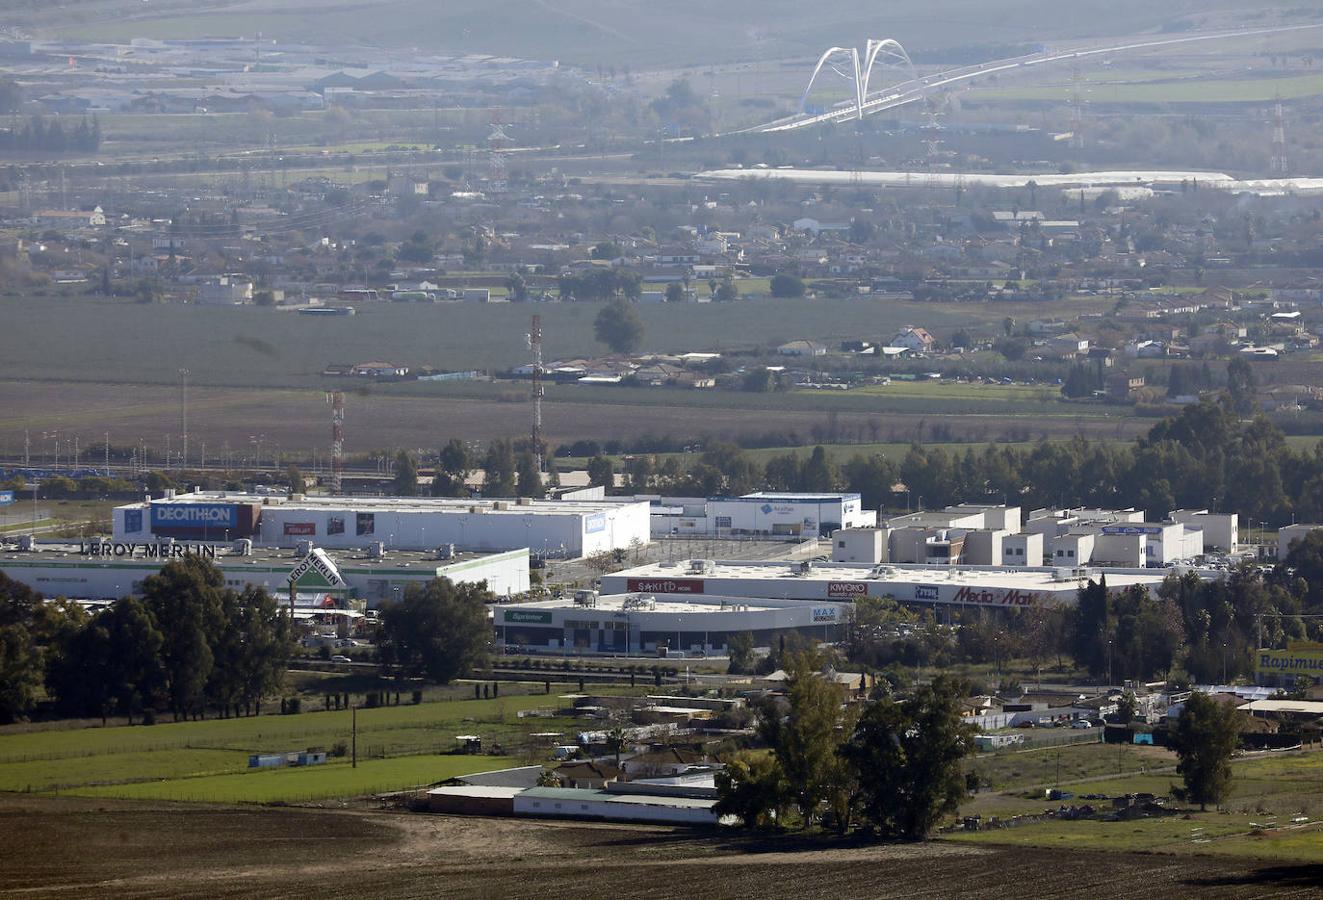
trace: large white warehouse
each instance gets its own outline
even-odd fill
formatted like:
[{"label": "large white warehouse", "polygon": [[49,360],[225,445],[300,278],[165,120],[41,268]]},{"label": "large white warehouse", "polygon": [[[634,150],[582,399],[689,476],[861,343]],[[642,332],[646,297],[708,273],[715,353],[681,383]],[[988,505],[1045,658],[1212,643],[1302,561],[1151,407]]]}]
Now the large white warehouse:
[{"label": "large white warehouse", "polygon": [[265,547],[294,547],[307,540],[326,549],[364,549],[380,542],[386,550],[433,551],[450,544],[460,551],[495,552],[527,547],[532,554],[569,559],[650,542],[649,505],[644,502],[510,500],[463,500],[443,498],[279,497],[220,492],[196,492],[118,507],[113,514],[113,539],[117,542],[154,542],[168,538],[189,541],[224,541],[245,538]]},{"label": "large white warehouse", "polygon": [[1042,605],[1073,604],[1086,581],[1105,573],[1109,590],[1115,591],[1136,583],[1156,589],[1167,572],[1151,569],[1018,568],[935,565],[863,565],[843,563],[805,563],[693,560],[689,564],[661,563],[646,565],[603,576],[600,583],[604,593],[643,592],[749,598],[756,602],[769,598],[805,601],[850,601],[864,596],[892,598],[907,604],[1020,608]]}]

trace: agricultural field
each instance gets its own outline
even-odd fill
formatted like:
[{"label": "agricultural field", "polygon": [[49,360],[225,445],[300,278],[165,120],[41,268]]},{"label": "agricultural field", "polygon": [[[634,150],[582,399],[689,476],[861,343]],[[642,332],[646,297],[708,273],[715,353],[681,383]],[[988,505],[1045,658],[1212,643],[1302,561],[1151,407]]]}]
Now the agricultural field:
[{"label": "agricultural field", "polygon": [[542,754],[531,749],[527,735],[534,730],[574,731],[575,721],[556,717],[518,718],[519,711],[562,708],[564,699],[539,693],[485,700],[454,700],[359,710],[357,715],[359,764],[352,769],[348,756],[333,758],[325,765],[303,769],[248,770],[248,754],[350,747],[352,714],[347,710],[142,725],[49,730],[7,729],[0,737],[0,792],[59,792],[101,797],[265,803],[351,797],[425,785],[460,774],[518,764],[510,756],[453,756],[457,734],[479,734],[487,748],[502,747],[540,760]]},{"label": "agricultural field", "polygon": [[[1218,855],[1323,862],[1323,844],[1319,829],[1323,821],[1323,752],[1307,752],[1250,754],[1235,761],[1232,794],[1222,810],[1122,822],[1048,820],[994,830],[952,833],[950,841],[1011,846]],[[995,790],[981,793],[963,806],[960,814],[1005,817],[1039,814],[1062,803],[1044,800],[1044,787],[1056,786],[1074,793],[1077,799],[1063,802],[1081,804],[1081,794],[1100,794],[1110,797],[1143,792],[1164,796],[1181,781],[1175,773],[1175,756],[1162,748],[1098,744],[1024,751],[1008,751],[977,756],[972,767],[990,782]]]},{"label": "agricultural field", "polygon": [[[118,801],[111,798],[0,796],[0,837],[6,849],[4,890],[42,897],[69,894],[150,897],[283,896],[326,900],[446,895],[567,900],[599,895],[609,883],[611,896],[633,900],[664,895],[724,898],[756,896],[838,900],[927,896],[1054,895],[1115,895],[1130,888],[1215,898],[1301,893],[1311,885],[1311,867],[1213,856],[1106,853],[977,845],[944,841],[922,844],[868,844],[790,835],[770,840],[729,830],[720,833],[660,827],[419,815],[367,809],[308,809]],[[52,848],[73,848],[77,853],[51,853]]]},{"label": "agricultural field", "polygon": [[[1091,76],[1081,88],[1092,104],[1230,103],[1267,103],[1279,99],[1288,101],[1317,96],[1323,92],[1323,74],[1283,75],[1272,73],[1250,78],[1242,69],[1241,77],[1225,77],[1214,74],[1180,77],[1162,71],[1127,73],[1100,72]],[[972,89],[969,95],[971,99],[1010,101],[1046,101],[1069,102],[1075,89],[1069,82],[1052,85],[1028,85]]]}]

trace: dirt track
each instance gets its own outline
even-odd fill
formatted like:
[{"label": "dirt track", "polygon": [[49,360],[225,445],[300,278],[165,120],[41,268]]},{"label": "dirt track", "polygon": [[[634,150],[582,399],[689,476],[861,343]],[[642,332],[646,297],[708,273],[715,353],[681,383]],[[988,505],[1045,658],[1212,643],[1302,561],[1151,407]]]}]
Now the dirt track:
[{"label": "dirt track", "polygon": [[445,896],[566,898],[751,897],[786,898],[1053,896],[1191,894],[1214,897],[1314,896],[1323,880],[1323,866],[1264,867],[1225,859],[989,849],[946,844],[811,848],[790,840],[756,841],[735,832],[708,833],[611,825],[455,818],[355,810],[257,809],[145,805],[0,795],[0,897],[237,897],[396,898]]}]

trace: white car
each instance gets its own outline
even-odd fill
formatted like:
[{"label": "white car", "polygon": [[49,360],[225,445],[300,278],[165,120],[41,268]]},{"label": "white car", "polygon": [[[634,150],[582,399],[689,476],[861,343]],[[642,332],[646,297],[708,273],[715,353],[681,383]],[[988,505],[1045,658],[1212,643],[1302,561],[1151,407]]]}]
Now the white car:
[{"label": "white car", "polygon": [[351,663],[352,661],[349,657],[342,655],[336,655],[331,657],[331,662],[336,663]]},{"label": "white car", "polygon": [[1080,719],[1073,722],[1070,727],[1074,729],[1090,729],[1094,726],[1089,721]]}]

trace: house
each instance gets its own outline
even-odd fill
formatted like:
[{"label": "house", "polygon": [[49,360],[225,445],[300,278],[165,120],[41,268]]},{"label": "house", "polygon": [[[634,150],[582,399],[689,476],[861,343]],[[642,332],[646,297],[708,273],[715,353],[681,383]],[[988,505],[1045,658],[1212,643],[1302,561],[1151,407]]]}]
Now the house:
[{"label": "house", "polygon": [[1133,375],[1123,372],[1118,372],[1109,375],[1105,382],[1105,390],[1109,398],[1120,402],[1126,402],[1133,399],[1135,393],[1144,387],[1146,383],[1144,375]]},{"label": "house", "polygon": [[621,771],[630,779],[668,777],[681,774],[694,767],[706,764],[708,760],[704,753],[684,748],[668,747],[663,749],[642,753],[624,760],[620,764]]},{"label": "house", "polygon": [[622,774],[622,769],[605,762],[589,760],[585,761],[566,762],[552,770],[564,787],[583,789],[603,789],[607,784],[619,780]]},{"label": "house", "polygon": [[795,340],[778,346],[777,353],[782,356],[813,357],[824,356],[828,350],[825,346],[816,342],[807,340]]},{"label": "house", "polygon": [[409,371],[408,367],[386,362],[372,361],[354,365],[351,370],[351,374],[357,377],[388,378],[405,377]]},{"label": "house", "polygon": [[227,274],[205,278],[198,285],[197,303],[205,305],[237,305],[253,302],[253,282],[248,276],[240,274]]},{"label": "house", "polygon": [[922,327],[908,326],[897,334],[890,342],[889,347],[902,347],[911,352],[925,352],[931,350],[935,343],[933,336]]},{"label": "house", "polygon": [[62,210],[46,210],[35,212],[32,217],[37,225],[54,228],[63,227],[102,227],[108,223],[101,207],[97,206],[92,211]]}]

